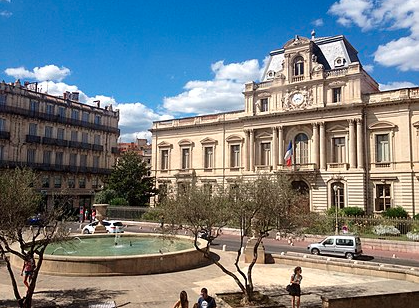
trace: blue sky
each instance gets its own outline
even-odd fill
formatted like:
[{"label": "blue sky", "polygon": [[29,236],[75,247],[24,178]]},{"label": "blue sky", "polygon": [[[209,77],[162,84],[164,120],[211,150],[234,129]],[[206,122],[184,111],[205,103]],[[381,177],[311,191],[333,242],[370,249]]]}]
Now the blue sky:
[{"label": "blue sky", "polygon": [[417,86],[419,77],[419,0],[409,0],[269,1],[260,2],[240,0],[223,1],[219,0],[208,1],[192,0],[185,1],[101,0],[45,0],[41,1],[19,0],[0,0],[0,26],[2,34],[2,45],[0,49],[0,79],[11,82],[18,78],[22,81],[38,81],[42,91],[61,96],[64,91],[80,91],[82,103],[90,104],[98,98],[103,106],[111,103],[120,110],[121,141],[129,141],[150,136],[148,130],[154,121],[192,115],[243,109],[243,86],[245,82],[258,80],[269,52],[279,48],[296,35],[310,37],[311,30],[315,29],[317,37],[343,34],[358,51],[361,63],[384,90],[400,87]]}]

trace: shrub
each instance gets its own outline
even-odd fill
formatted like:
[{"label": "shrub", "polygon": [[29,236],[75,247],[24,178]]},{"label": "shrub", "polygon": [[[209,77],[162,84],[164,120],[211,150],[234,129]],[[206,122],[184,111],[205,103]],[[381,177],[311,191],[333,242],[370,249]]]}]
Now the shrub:
[{"label": "shrub", "polygon": [[109,189],[105,189],[96,194],[94,202],[98,204],[105,204],[109,203],[112,199],[116,197],[116,192],[113,190]]},{"label": "shrub", "polygon": [[364,209],[363,209],[359,207],[346,207],[342,209],[344,215],[349,216],[361,216],[365,214]]},{"label": "shrub", "polygon": [[393,208],[389,208],[382,213],[383,217],[392,218],[406,218],[408,217],[408,213],[401,207],[395,207]]},{"label": "shrub", "polygon": [[155,208],[151,209],[149,209],[149,210],[141,216],[142,220],[148,221],[152,221],[156,222],[160,221],[162,214],[162,210]]},{"label": "shrub", "polygon": [[391,225],[378,225],[373,227],[373,233],[379,235],[399,235],[400,233],[400,231],[395,227]]},{"label": "shrub", "polygon": [[408,239],[415,241],[419,241],[419,233],[417,232],[418,233],[412,232],[408,232],[406,235]]},{"label": "shrub", "polygon": [[117,206],[127,206],[128,204],[127,200],[125,198],[118,197],[111,199],[109,202],[110,205]]}]

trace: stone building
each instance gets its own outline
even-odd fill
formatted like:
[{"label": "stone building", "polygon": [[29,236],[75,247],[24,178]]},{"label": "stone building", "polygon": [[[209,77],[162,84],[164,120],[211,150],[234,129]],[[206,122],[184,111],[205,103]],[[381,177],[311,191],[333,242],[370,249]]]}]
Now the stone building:
[{"label": "stone building", "polygon": [[142,139],[136,138],[136,142],[122,143],[118,143],[118,147],[119,151],[120,154],[124,153],[128,151],[132,151],[139,155],[142,160],[142,161],[146,163],[149,168],[151,165],[152,146],[151,145],[147,143],[147,139]]},{"label": "stone building", "polygon": [[[307,192],[307,210],[320,211],[337,206],[341,208],[355,206],[365,209],[367,213],[378,213],[390,207],[403,206],[411,216],[419,212],[419,157],[418,153],[419,107],[418,88],[406,88],[389,91],[380,91],[377,83],[364,69],[357,56],[357,52],[343,35],[330,37],[308,38],[296,36],[279,49],[271,52],[261,82],[252,82],[245,84],[244,97],[244,110],[164,121],[154,122],[151,130],[153,136],[152,173],[159,187],[170,184],[179,185],[195,176],[198,182],[210,187],[216,183],[226,185],[238,178],[253,179],[260,173],[286,173],[296,189]],[[289,166],[285,159],[285,154],[290,147],[292,153]]]},{"label": "stone building", "polygon": [[78,102],[78,93],[64,93],[63,97],[58,97],[39,92],[36,85],[29,84],[21,85],[19,81],[8,85],[3,81],[0,85],[0,168],[28,167],[39,173],[40,182],[38,188],[45,196],[48,206],[52,203],[52,196],[63,195],[71,196],[69,207],[90,209],[95,192],[101,188],[103,177],[109,174],[115,162],[115,155],[118,151],[117,147],[119,111],[112,111],[112,106],[100,108],[98,101],[96,107],[83,104]]}]

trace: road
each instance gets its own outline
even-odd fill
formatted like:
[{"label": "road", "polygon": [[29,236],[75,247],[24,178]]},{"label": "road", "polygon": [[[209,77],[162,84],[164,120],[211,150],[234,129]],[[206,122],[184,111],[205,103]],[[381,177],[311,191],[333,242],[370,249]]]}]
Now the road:
[{"label": "road", "polygon": [[[359,259],[366,261],[371,261],[376,263],[380,263],[402,265],[413,267],[419,267],[419,259],[418,254],[402,253],[395,253],[396,257],[395,258],[391,257],[393,253],[389,251],[375,250],[368,250],[362,247],[364,254]],[[284,241],[277,241],[271,238],[267,238],[263,240],[266,253],[277,254],[289,252],[308,253],[306,246],[310,243],[308,242],[296,242],[294,246],[290,246]],[[238,251],[239,247],[239,236],[228,234],[221,234],[212,244],[212,248],[217,249],[222,249],[225,244],[226,251]],[[159,232],[159,228],[157,228],[152,225],[146,225],[140,229],[139,225],[132,224],[134,225],[129,225],[124,229],[128,232],[140,233],[149,232],[154,233]],[[71,227],[74,233],[80,232],[80,225],[77,223],[72,223]],[[83,224],[83,226],[87,224],[87,222]]]}]

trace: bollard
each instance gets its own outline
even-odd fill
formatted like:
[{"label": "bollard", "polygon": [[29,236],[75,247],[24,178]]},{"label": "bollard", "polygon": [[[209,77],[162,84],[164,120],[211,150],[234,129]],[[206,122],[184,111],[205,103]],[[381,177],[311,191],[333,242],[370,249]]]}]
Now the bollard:
[{"label": "bollard", "polygon": [[394,254],[393,253],[392,258],[396,258],[396,255]]},{"label": "bollard", "polygon": [[223,245],[222,247],[222,251],[226,251],[226,245]]}]

